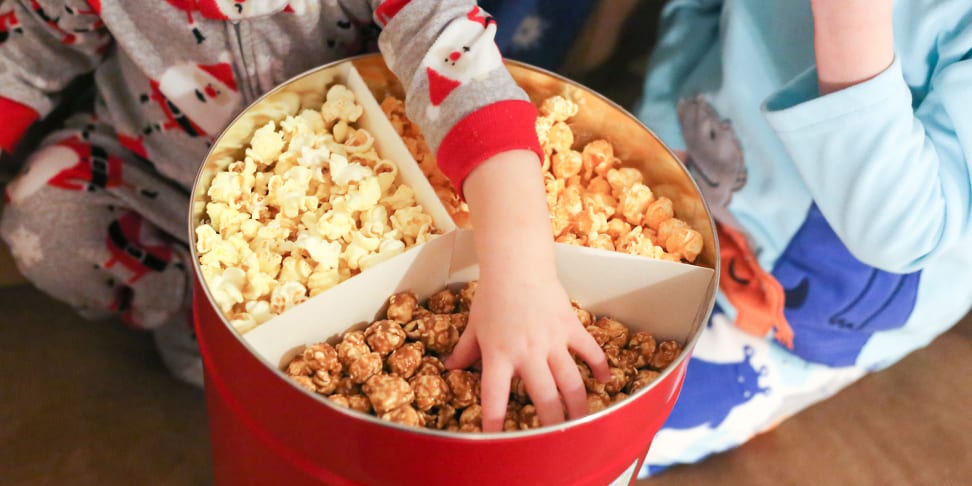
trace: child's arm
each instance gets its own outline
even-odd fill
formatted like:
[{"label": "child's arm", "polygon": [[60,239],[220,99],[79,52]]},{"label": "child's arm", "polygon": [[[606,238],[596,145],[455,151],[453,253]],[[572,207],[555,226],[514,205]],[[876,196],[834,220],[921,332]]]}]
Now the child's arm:
[{"label": "child's arm", "polygon": [[563,421],[562,394],[571,418],[584,415],[588,410],[584,385],[568,348],[586,359],[599,378],[606,380],[609,375],[606,360],[593,338],[583,329],[556,275],[553,256],[553,241],[540,167],[541,152],[535,130],[536,111],[524,92],[513,82],[494,43],[495,22],[471,0],[387,0],[379,3],[374,16],[384,27],[379,43],[388,65],[405,84],[408,115],[420,125],[443,170],[457,188],[463,189],[470,207],[481,274],[468,326],[447,363],[450,368],[466,367],[483,356],[482,406],[484,431],[501,431],[506,409],[511,377],[517,374],[523,380],[544,425]]},{"label": "child's arm", "polygon": [[[713,47],[717,41],[723,0],[672,0],[666,4],[661,14],[657,42],[653,50],[643,90],[644,94],[635,113],[663,140],[675,149],[684,149],[676,107],[679,99],[684,96],[679,90],[687,78],[693,74],[705,55],[719,55]],[[719,73],[712,73],[713,78]]]},{"label": "child's arm", "polygon": [[579,322],[566,294],[559,282],[554,264],[553,240],[539,160],[534,153],[520,150],[501,153],[490,158],[471,173],[464,186],[474,228],[477,253],[480,257],[480,278],[467,329],[446,364],[451,368],[467,367],[482,356],[482,381],[483,431],[502,431],[512,375],[517,375],[522,379],[543,424],[550,425],[564,421],[563,400],[569,418],[579,418],[588,412],[586,390],[568,349],[574,351],[589,364],[597,377],[604,382],[610,377],[604,353]]},{"label": "child's arm", "polygon": [[[972,228],[972,186],[969,163],[972,159],[972,112],[968,108],[972,95],[971,26],[958,26],[963,32],[937,36],[937,51],[929,54],[937,63],[927,95],[914,106],[911,90],[904,77],[900,58],[892,62],[892,0],[864,1],[814,0],[813,5],[818,69],[806,72],[768,100],[766,106],[768,119],[782,140],[826,219],[854,255],[865,262],[893,273],[919,270],[931,257],[953,248]],[[925,12],[896,13],[918,15]]]}]

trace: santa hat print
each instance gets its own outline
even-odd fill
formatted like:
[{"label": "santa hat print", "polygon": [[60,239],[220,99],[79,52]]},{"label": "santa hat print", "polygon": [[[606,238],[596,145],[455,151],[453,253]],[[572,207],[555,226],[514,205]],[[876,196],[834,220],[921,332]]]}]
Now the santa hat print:
[{"label": "santa hat print", "polygon": [[208,73],[218,80],[224,85],[234,91],[239,91],[235,79],[234,73],[231,65],[227,63],[217,63],[219,64],[203,65],[197,66],[203,71]]},{"label": "santa hat print", "polygon": [[433,106],[439,106],[442,102],[453,90],[461,85],[460,81],[449,78],[437,72],[429,66],[426,70],[428,76],[430,100]]}]

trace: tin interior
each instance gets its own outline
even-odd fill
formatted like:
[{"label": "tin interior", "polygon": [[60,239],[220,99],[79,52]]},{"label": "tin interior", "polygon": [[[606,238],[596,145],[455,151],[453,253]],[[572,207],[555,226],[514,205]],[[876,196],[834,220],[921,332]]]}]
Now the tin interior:
[{"label": "tin interior", "polygon": [[[507,67],[515,80],[537,105],[549,96],[560,95],[571,99],[579,105],[579,113],[568,122],[575,134],[575,148],[599,138],[609,141],[624,165],[640,169],[653,192],[672,200],[676,215],[702,234],[703,249],[694,264],[716,270],[704,301],[691,327],[682,353],[655,382],[660,381],[686,360],[711,312],[718,283],[719,255],[713,220],[694,180],[673,153],[646,127],[632,115],[606,98],[579,84],[555,74],[526,64],[507,60]],[[196,247],[195,228],[206,219],[207,192],[213,176],[234,161],[241,159],[254,130],[271,120],[278,121],[304,108],[319,109],[328,87],[339,80],[350,62],[357,69],[379,102],[388,94],[404,99],[401,85],[378,54],[369,54],[321,66],[294,77],[258,99],[240,114],[217,139],[196,177],[191,198],[191,211],[188,221],[194,272],[201,275]],[[559,425],[524,431],[474,434],[449,432],[404,426],[335,405],[324,397],[302,389],[323,404],[355,418],[420,434],[438,435],[460,440],[510,439],[559,431],[600,418],[614,410],[634,402],[636,398],[652,389],[652,384],[625,400],[594,414]],[[253,354],[283,380],[289,380],[277,366]],[[204,280],[202,285],[210,304],[218,308]],[[252,348],[234,331],[240,345],[253,352]],[[225,315],[217,311],[224,326],[233,329]]]}]

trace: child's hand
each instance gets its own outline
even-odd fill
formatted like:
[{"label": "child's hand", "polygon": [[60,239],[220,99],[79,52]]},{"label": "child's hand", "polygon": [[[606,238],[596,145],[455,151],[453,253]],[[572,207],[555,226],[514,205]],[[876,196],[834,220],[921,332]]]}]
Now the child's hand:
[{"label": "child's hand", "polygon": [[533,152],[519,150],[498,154],[477,167],[465,180],[464,193],[469,204],[480,268],[480,277],[467,328],[446,365],[451,368],[464,368],[482,356],[481,400],[483,408],[483,430],[490,433],[502,430],[511,378],[516,375],[522,379],[544,425],[559,423],[564,419],[562,397],[570,419],[587,414],[586,390],[569,350],[574,351],[589,364],[596,377],[603,381],[609,380],[609,371],[603,351],[581,325],[557,277],[554,262],[552,233],[539,161]]},{"label": "child's hand", "polygon": [[520,376],[536,408],[539,419],[545,426],[565,421],[563,403],[570,418],[580,418],[588,413],[586,389],[568,349],[573,351],[590,364],[595,376],[605,382],[610,376],[604,354],[596,342],[579,322],[567,296],[556,277],[543,268],[521,267],[505,277],[495,274],[479,280],[467,327],[446,365],[450,368],[465,368],[482,356],[482,374],[481,393],[483,432],[502,431],[512,376]]}]

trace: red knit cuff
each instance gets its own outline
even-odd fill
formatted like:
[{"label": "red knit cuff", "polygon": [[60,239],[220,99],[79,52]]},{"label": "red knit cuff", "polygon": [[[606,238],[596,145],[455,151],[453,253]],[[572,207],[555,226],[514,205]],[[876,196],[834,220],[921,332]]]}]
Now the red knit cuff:
[{"label": "red knit cuff", "polygon": [[381,4],[375,11],[374,16],[375,20],[381,27],[385,27],[396,14],[412,0],[384,0]]},{"label": "red knit cuff", "polygon": [[449,131],[440,144],[437,154],[438,165],[461,195],[464,179],[479,165],[494,155],[507,151],[524,149],[535,152],[542,162],[544,156],[536,132],[537,109],[529,102],[521,100],[507,100],[488,105],[466,116]]},{"label": "red knit cuff", "polygon": [[27,106],[6,98],[0,97],[0,117],[3,121],[0,125],[0,147],[5,152],[12,152],[24,134],[38,118],[38,114],[34,110]]}]

